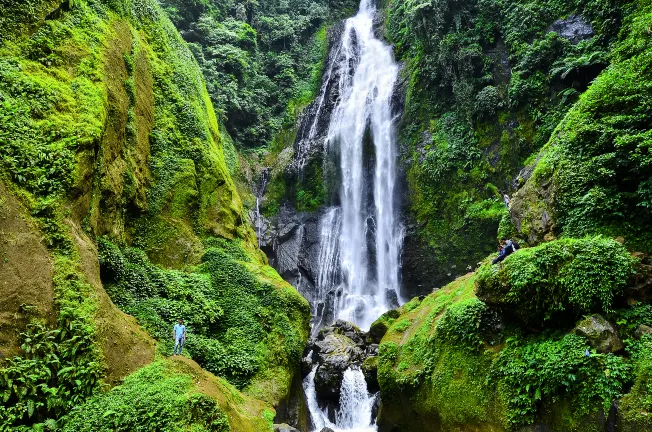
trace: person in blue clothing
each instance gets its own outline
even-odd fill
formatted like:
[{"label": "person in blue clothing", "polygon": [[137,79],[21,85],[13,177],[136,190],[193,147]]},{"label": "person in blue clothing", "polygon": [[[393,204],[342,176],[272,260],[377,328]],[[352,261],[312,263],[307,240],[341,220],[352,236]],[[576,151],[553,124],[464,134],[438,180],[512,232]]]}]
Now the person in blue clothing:
[{"label": "person in blue clothing", "polygon": [[[186,328],[184,324],[183,325],[183,320],[179,318],[178,323],[174,325],[173,331],[173,335],[175,343],[174,348],[174,355],[181,355],[183,346],[185,342],[186,336]],[[178,347],[178,352],[176,351]]]},{"label": "person in blue clothing", "polygon": [[510,255],[518,249],[518,245],[511,240],[506,240],[503,245],[499,253],[498,257],[493,260],[491,264],[496,264],[504,260],[506,257]]}]

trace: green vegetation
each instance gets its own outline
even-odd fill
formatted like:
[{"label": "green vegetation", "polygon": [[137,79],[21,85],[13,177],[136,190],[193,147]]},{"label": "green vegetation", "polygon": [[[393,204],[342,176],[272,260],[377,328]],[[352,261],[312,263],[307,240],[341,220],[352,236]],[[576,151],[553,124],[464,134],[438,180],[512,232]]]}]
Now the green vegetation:
[{"label": "green vegetation", "polygon": [[113,301],[124,311],[136,317],[139,323],[160,341],[159,348],[166,355],[172,354],[171,324],[178,318],[184,319],[189,335],[185,349],[204,368],[227,379],[242,389],[248,389],[275,403],[289,392],[291,373],[297,366],[305,344],[309,314],[308,304],[294,289],[276,276],[276,280],[268,278],[274,271],[255,262],[237,242],[210,238],[205,240],[206,250],[198,267],[181,270],[166,270],[152,264],[143,252],[135,248],[120,249],[105,239],[100,240],[100,260],[103,282]]},{"label": "green vegetation", "polygon": [[623,246],[614,240],[601,237],[581,239],[565,239],[549,242],[532,248],[522,249],[509,256],[499,265],[484,264],[477,272],[477,296],[489,304],[508,310],[526,323],[536,325],[546,324],[550,326],[568,324],[568,320],[574,321],[582,315],[594,312],[608,312],[612,310],[615,297],[621,294],[629,279],[634,273],[634,261]]},{"label": "green vegetation", "polygon": [[[536,333],[509,320],[510,314],[498,314],[491,304],[486,304],[475,296],[474,289],[480,290],[486,276],[481,272],[464,276],[427,297],[411,310],[401,310],[381,342],[378,360],[378,374],[383,400],[379,422],[384,427],[405,430],[454,430],[459,427],[471,428],[480,427],[495,430],[515,430],[534,423],[545,425],[555,431],[601,431],[601,413],[608,413],[613,403],[624,395],[636,376],[635,393],[624,397],[632,424],[639,424],[645,416],[635,414],[646,407],[646,382],[644,355],[649,339],[643,338],[640,342],[633,338],[633,330],[639,323],[649,323],[652,316],[647,305],[611,313],[623,329],[622,334],[629,346],[628,355],[585,353],[590,348],[586,339],[563,331]],[[538,268],[541,284],[546,280],[569,279],[557,276],[558,264],[545,268]],[[578,277],[587,275],[584,268],[571,268],[566,261],[561,271]],[[628,271],[613,274],[616,285],[630,276]],[[570,242],[559,241],[548,244],[561,248],[568,247]],[[524,250],[508,258],[526,260]],[[532,293],[519,293],[521,301],[530,300]],[[605,308],[612,308],[612,292]],[[542,303],[552,295],[541,293]],[[585,244],[587,254],[596,251]],[[624,267],[631,270],[631,258]],[[575,325],[571,318],[566,330]],[[602,238],[596,242],[610,243]],[[543,256],[543,248],[536,253]],[[528,304],[521,306],[527,312]],[[536,263],[542,260],[529,258]]]},{"label": "green vegetation", "polygon": [[280,2],[268,0],[240,3],[224,0],[205,0],[189,2],[184,0],[165,0],[160,2],[174,23],[188,41],[205,77],[209,93],[218,113],[224,121],[227,129],[239,148],[268,146],[284,124],[295,121],[297,108],[301,108],[309,103],[321,81],[321,66],[325,56],[326,34],[324,25],[352,14],[359,2],[347,0],[306,2],[298,0]]},{"label": "green vegetation", "polygon": [[96,306],[90,295],[93,289],[81,279],[70,258],[59,256],[56,262],[54,279],[59,311],[56,327],[52,329],[38,320],[33,320],[22,335],[22,354],[9,359],[0,373],[0,399],[4,402],[0,411],[0,423],[5,427],[16,427],[32,425],[55,424],[57,419],[73,407],[81,403],[99,388],[103,365],[100,351],[95,344],[95,330],[94,314]]},{"label": "green vegetation", "polygon": [[72,411],[63,429],[65,431],[149,431],[153,430],[184,431],[184,430],[226,432],[231,431],[227,416],[217,405],[214,399],[193,389],[192,376],[175,373],[161,361],[142,368],[136,373],[128,377],[122,385],[110,391],[79,402]]},{"label": "green vegetation", "polygon": [[[507,346],[497,356],[493,365],[491,379],[499,385],[507,402],[509,423],[513,426],[522,426],[534,423],[537,418],[538,405],[542,402],[552,404],[559,402],[570,405],[572,414],[568,421],[578,424],[577,420],[601,407],[604,412],[609,412],[612,403],[622,396],[624,387],[632,380],[631,367],[628,361],[612,354],[593,354],[587,358],[584,353],[587,347],[586,341],[581,337],[571,334],[562,336],[548,335],[526,338],[513,337],[507,340]],[[581,423],[571,429],[587,430],[581,428]],[[571,428],[571,424],[566,424],[567,430]]]},{"label": "green vegetation", "polygon": [[[519,229],[525,236],[534,237],[535,222],[541,219],[544,211],[556,220],[555,233],[576,237],[599,233],[611,236],[625,236],[627,247],[648,252],[652,250],[652,240],[650,236],[650,169],[652,162],[650,155],[650,122],[652,112],[649,108],[650,84],[652,80],[649,55],[650,35],[648,31],[652,18],[652,10],[646,2],[638,2],[636,12],[627,17],[624,24],[621,39],[615,46],[611,59],[612,63],[592,84],[560,124],[550,142],[542,152],[534,174],[518,195],[521,225]],[[549,195],[549,199],[541,199],[542,194]]]},{"label": "green vegetation", "polygon": [[[496,230],[503,214],[500,210],[501,195],[515,191],[514,179],[530,155],[542,147],[581,93],[612,59],[612,45],[617,38],[622,19],[631,10],[631,3],[600,0],[588,1],[493,0],[437,1],[390,1],[387,7],[387,33],[400,58],[406,62],[405,75],[409,79],[400,140],[405,145],[404,160],[408,175],[411,213],[423,227],[418,233],[432,249],[433,261],[440,274],[433,287],[447,280],[447,270],[453,265],[460,269],[474,264],[493,251]],[[574,43],[557,33],[547,31],[553,22],[576,14],[592,25],[595,34]]]},{"label": "green vegetation", "polygon": [[[308,307],[305,301],[270,268],[265,266],[231,176],[238,163],[233,143],[222,135],[202,74],[191,50],[154,0],[6,1],[2,5],[0,64],[0,177],[28,212],[23,218],[35,225],[54,262],[55,316],[49,322],[34,318],[27,328],[10,328],[23,334],[20,355],[3,360],[0,371],[0,429],[30,430],[63,427],[78,430],[89,414],[90,430],[134,430],[150,421],[160,421],[155,428],[170,430],[228,430],[257,431],[269,429],[274,405],[286,396],[307,336]],[[254,396],[265,400],[251,416],[247,427],[233,421],[249,402],[234,388],[222,384],[208,396],[197,396],[188,386],[190,379],[175,369],[147,368],[107,394],[105,383],[114,383],[152,359],[150,338],[111,303],[102,286],[99,272],[112,299],[161,341],[159,351],[168,352],[170,325],[179,313],[189,322],[192,333],[187,350],[208,369],[221,373]],[[213,402],[229,395],[229,423]],[[67,417],[72,406],[84,407]],[[177,400],[178,411],[168,409]],[[96,265],[99,246],[101,266]],[[20,313],[29,314],[30,304]]]}]

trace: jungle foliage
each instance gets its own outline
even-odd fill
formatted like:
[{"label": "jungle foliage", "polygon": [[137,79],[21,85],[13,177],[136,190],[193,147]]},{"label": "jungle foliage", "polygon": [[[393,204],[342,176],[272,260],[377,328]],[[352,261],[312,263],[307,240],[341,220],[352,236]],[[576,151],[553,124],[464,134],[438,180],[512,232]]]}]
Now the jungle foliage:
[{"label": "jungle foliage", "polygon": [[240,388],[245,388],[258,382],[276,381],[280,391],[289,386],[290,376],[281,371],[285,365],[290,370],[297,364],[302,352],[309,312],[307,302],[279,278],[272,280],[274,270],[260,266],[252,260],[236,241],[231,242],[221,239],[205,239],[206,250],[199,266],[182,270],[166,270],[152,264],[141,250],[134,248],[119,248],[106,239],[100,239],[100,260],[103,282],[108,293],[118,306],[131,315],[160,342],[160,350],[167,355],[172,354],[173,344],[170,325],[179,318],[184,319],[189,334],[185,348],[188,354],[204,368],[228,380]]},{"label": "jungle foliage", "polygon": [[[617,57],[613,50],[623,19],[634,7],[632,2],[606,1],[471,0],[459,1],[435,0],[390,1],[387,10],[387,32],[401,59],[406,62],[407,96],[401,133],[409,182],[411,212],[424,227],[419,233],[431,247],[444,281],[445,268],[470,266],[492,251],[494,234],[503,213],[498,211],[503,194],[510,194],[519,186],[515,178],[526,160],[547,142],[560,121],[597,75]],[[564,34],[563,20],[582,20],[584,30],[575,35]]]},{"label": "jungle foliage", "polygon": [[271,0],[249,1],[219,0],[162,0],[161,4],[190,46],[206,79],[208,90],[216,110],[239,148],[267,146],[284,123],[295,121],[295,109],[309,102],[320,83],[322,63],[327,43],[325,25],[353,13],[358,5],[356,1],[346,0],[308,2],[300,0],[281,1]]}]

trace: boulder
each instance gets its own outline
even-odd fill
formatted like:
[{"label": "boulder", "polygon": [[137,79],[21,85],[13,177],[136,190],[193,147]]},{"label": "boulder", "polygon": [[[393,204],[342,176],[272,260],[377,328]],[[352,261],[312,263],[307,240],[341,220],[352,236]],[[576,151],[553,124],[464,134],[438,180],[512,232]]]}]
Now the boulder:
[{"label": "boulder", "polygon": [[328,427],[323,427],[325,428],[322,428],[320,432],[334,432],[333,429],[332,429]]},{"label": "boulder", "polygon": [[364,375],[368,390],[370,393],[374,393],[380,391],[378,380],[378,356],[370,356],[365,359],[361,367],[361,369]]},{"label": "boulder", "polygon": [[569,40],[574,44],[576,44],[584,40],[591,38],[595,33],[590,23],[585,22],[579,15],[572,15],[567,18],[558,20],[553,23],[548,30],[550,32],[556,32],[561,36]]},{"label": "boulder", "polygon": [[314,344],[314,359],[318,365],[315,375],[315,390],[319,399],[329,400],[337,402],[339,400],[340,388],[344,373],[349,366],[353,364],[361,364],[364,358],[364,352],[353,340],[346,336],[333,331],[332,326],[322,330]]},{"label": "boulder", "polygon": [[624,344],[620,339],[613,325],[600,315],[595,314],[586,318],[578,323],[572,332],[577,335],[584,336],[592,347],[599,353],[608,353],[617,352],[624,349]]},{"label": "boulder", "polygon": [[637,339],[639,339],[644,335],[652,335],[652,327],[650,327],[646,325],[639,325],[634,334]]},{"label": "boulder", "polygon": [[276,432],[300,432],[299,430],[287,424],[283,423],[284,424],[274,424],[273,427],[273,431]]},{"label": "boulder", "polygon": [[381,340],[391,325],[400,315],[398,310],[394,309],[386,312],[378,318],[375,322],[371,324],[369,331],[367,334],[367,341],[370,343],[379,344]]}]

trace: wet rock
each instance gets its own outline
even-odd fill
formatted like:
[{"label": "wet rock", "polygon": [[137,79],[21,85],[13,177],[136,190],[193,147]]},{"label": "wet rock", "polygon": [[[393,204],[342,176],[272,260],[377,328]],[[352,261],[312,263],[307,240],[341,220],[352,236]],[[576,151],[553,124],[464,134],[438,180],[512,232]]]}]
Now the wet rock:
[{"label": "wet rock", "polygon": [[335,401],[339,401],[340,388],[344,373],[349,366],[353,364],[361,364],[364,359],[364,352],[355,341],[343,334],[342,329],[330,326],[321,330],[314,344],[314,360],[318,365],[315,375],[315,391],[320,399]]},{"label": "wet rock", "polygon": [[614,326],[600,315],[594,314],[579,322],[572,332],[575,334],[586,337],[590,345],[599,353],[606,353],[617,352],[624,349],[624,345],[620,339]]},{"label": "wet rock", "polygon": [[276,432],[300,432],[299,430],[287,424],[283,423],[284,424],[274,424],[273,427],[273,431]]},{"label": "wet rock", "polygon": [[314,365],[313,355],[314,351],[313,352],[314,341],[309,340],[303,355],[300,366],[302,378],[305,378],[311,371]]},{"label": "wet rock", "polygon": [[555,21],[548,29],[549,32],[556,32],[561,36],[569,40],[574,44],[576,44],[584,40],[591,38],[595,33],[590,23],[588,23],[581,17],[577,15],[572,15],[567,18]]},{"label": "wet rock", "polygon": [[397,292],[394,290],[388,290],[386,294],[387,305],[392,309],[396,309],[400,306]]},{"label": "wet rock", "polygon": [[322,428],[320,432],[334,432],[333,429],[332,429],[328,427],[323,427],[325,428]]},{"label": "wet rock", "polygon": [[361,369],[365,377],[367,384],[368,392],[373,393],[380,391],[378,380],[378,356],[370,356],[365,359],[361,367]]}]

